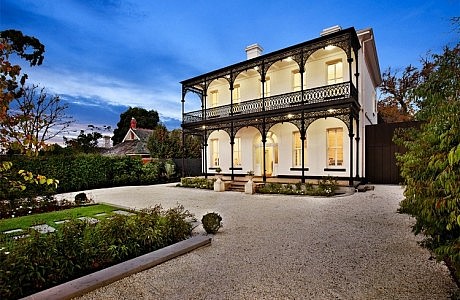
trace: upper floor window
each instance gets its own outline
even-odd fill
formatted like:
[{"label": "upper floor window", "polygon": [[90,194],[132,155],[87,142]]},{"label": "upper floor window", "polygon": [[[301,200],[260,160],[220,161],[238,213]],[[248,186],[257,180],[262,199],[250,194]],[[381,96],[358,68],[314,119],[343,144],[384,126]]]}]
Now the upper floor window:
[{"label": "upper floor window", "polygon": [[219,106],[218,105],[218,91],[216,90],[212,91],[211,92],[211,108]]},{"label": "upper floor window", "polygon": [[[294,133],[293,131],[293,167],[302,167],[302,143],[300,133],[299,131],[295,131]],[[306,165],[307,160],[306,149],[307,149],[306,138],[304,141],[304,165]]]},{"label": "upper floor window", "polygon": [[233,162],[234,166],[241,166],[241,140],[239,137],[235,137],[234,139],[233,154]]},{"label": "upper floor window", "polygon": [[232,97],[233,95],[233,103],[235,104],[239,104],[241,101],[240,86],[239,84],[235,84],[234,87]]},{"label": "upper floor window", "polygon": [[[265,81],[263,85],[264,98],[265,97],[269,97],[270,95],[270,88],[271,90],[270,83],[270,77],[266,76]],[[260,86],[260,97],[262,97],[262,83]]]},{"label": "upper floor window", "polygon": [[343,128],[331,128],[327,130],[327,162],[328,166],[343,166]]},{"label": "upper floor window", "polygon": [[[292,72],[292,90],[295,91],[300,91],[301,89],[301,74],[298,69],[293,71]],[[305,89],[305,85],[304,83],[304,87]],[[305,82],[305,77],[304,80]]]},{"label": "upper floor window", "polygon": [[219,162],[219,140],[217,139],[211,139],[210,142],[211,150],[210,148],[211,156],[211,167],[219,167],[220,163]]},{"label": "upper floor window", "polygon": [[343,82],[343,64],[341,60],[335,60],[337,61],[328,62],[327,65],[327,85],[332,84],[339,83]]}]

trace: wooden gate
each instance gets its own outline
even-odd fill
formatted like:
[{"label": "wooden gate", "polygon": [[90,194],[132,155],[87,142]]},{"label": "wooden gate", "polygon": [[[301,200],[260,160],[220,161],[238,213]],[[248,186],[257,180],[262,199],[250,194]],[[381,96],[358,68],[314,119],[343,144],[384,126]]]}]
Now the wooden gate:
[{"label": "wooden gate", "polygon": [[365,149],[366,153],[365,157],[366,173],[366,180],[371,183],[380,184],[398,184],[402,182],[399,169],[396,163],[395,153],[400,153],[404,152],[404,148],[398,146],[392,141],[395,131],[400,128],[407,128],[419,126],[420,122],[402,122],[398,123],[387,123],[365,126],[365,140],[366,144]]}]

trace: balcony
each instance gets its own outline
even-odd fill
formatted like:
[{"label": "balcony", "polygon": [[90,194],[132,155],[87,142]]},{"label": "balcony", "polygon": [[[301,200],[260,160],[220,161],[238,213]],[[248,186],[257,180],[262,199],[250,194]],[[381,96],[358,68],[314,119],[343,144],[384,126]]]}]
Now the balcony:
[{"label": "balcony", "polygon": [[[292,111],[297,111],[301,109],[306,109],[314,104],[323,104],[327,106],[328,102],[334,102],[336,103],[341,101],[345,102],[351,100],[358,101],[358,93],[352,82],[341,83],[303,90],[303,102],[302,99],[302,92],[300,91],[266,97],[264,102],[262,98],[242,102],[238,104],[220,106],[206,109],[205,120],[210,121],[219,120],[223,118],[234,117],[241,117],[263,112],[268,113],[277,111],[283,109],[292,109]],[[183,116],[183,125],[192,125],[195,123],[200,123],[204,121],[203,116],[203,110],[199,110],[186,113]]]}]

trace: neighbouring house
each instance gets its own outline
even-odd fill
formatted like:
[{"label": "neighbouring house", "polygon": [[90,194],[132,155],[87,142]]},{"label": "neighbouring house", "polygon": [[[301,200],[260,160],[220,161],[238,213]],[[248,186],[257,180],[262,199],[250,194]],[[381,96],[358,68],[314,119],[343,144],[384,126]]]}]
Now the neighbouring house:
[{"label": "neighbouring house", "polygon": [[297,178],[301,181],[329,176],[345,180],[351,185],[365,178],[365,126],[377,123],[376,87],[381,83],[379,63],[372,29],[356,30],[352,28],[345,29],[336,26],[323,30],[318,38],[262,55],[263,48],[256,44],[246,47],[247,60],[182,81],[182,126],[184,133],[201,136],[203,140],[202,172],[206,175],[215,173],[215,168],[221,168],[222,172],[233,179],[252,171],[264,181],[271,177]]},{"label": "neighbouring house", "polygon": [[104,151],[104,155],[124,155],[139,156],[145,161],[150,159],[150,153],[147,147],[148,138],[152,135],[153,131],[152,129],[137,128],[137,123],[135,119],[136,118],[132,118],[129,129],[122,141],[122,142]]}]

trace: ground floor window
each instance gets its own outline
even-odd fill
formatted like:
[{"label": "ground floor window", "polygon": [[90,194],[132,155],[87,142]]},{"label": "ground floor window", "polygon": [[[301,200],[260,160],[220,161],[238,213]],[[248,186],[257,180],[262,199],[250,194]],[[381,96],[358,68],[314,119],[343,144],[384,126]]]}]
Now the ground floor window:
[{"label": "ground floor window", "polygon": [[327,130],[327,162],[328,166],[343,166],[343,128],[331,128]]},{"label": "ground floor window", "polygon": [[211,139],[210,142],[211,150],[210,148],[211,156],[211,167],[218,167],[219,165],[219,140],[217,139]]},{"label": "ground floor window", "polygon": [[[302,167],[302,145],[301,136],[299,131],[295,131],[294,133],[293,131],[293,167]],[[306,138],[304,141],[304,165],[306,165],[307,161],[307,157],[306,153],[307,145]]]},{"label": "ground floor window", "polygon": [[233,150],[233,165],[236,166],[241,166],[241,140],[239,137],[235,137],[234,141]]}]

